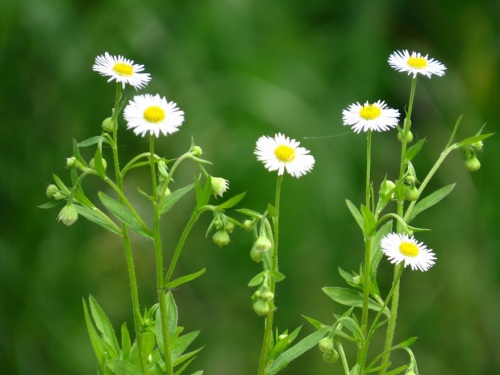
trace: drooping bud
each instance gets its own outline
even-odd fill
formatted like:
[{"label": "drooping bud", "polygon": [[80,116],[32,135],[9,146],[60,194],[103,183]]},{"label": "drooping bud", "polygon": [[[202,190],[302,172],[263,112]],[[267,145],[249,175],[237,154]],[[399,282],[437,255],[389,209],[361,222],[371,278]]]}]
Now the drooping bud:
[{"label": "drooping bud", "polygon": [[198,146],[193,146],[191,149],[191,154],[196,157],[201,156],[202,154],[202,149]]},{"label": "drooping bud", "polygon": [[480,169],[481,165],[480,161],[474,156],[467,158],[465,162],[465,165],[468,170],[472,172],[478,171]]},{"label": "drooping bud", "polygon": [[252,230],[253,226],[253,221],[248,219],[243,222],[243,227],[244,229],[249,231]]},{"label": "drooping bud", "polygon": [[226,230],[217,230],[213,236],[213,242],[217,245],[221,247],[228,245],[230,242],[230,237]]},{"label": "drooping bud", "polygon": [[232,233],[235,227],[234,223],[233,222],[228,220],[226,224],[226,228],[225,226],[226,231],[230,234]]},{"label": "drooping bud", "polygon": [[255,242],[254,246],[257,250],[261,252],[265,252],[269,251],[272,247],[272,244],[270,240],[264,235],[260,235]]},{"label": "drooping bud", "polygon": [[253,304],[253,308],[256,314],[260,316],[265,316],[271,311],[269,302],[259,298],[255,300]]},{"label": "drooping bud", "polygon": [[339,353],[335,350],[330,351],[332,352],[327,352],[323,353],[323,359],[326,361],[324,362],[332,363],[336,363],[339,358]]},{"label": "drooping bud", "polygon": [[481,140],[476,142],[475,142],[471,145],[474,149],[478,150],[482,150],[484,145],[482,141]]},{"label": "drooping bud", "polygon": [[58,216],[58,221],[62,221],[66,226],[69,226],[76,222],[78,218],[78,213],[73,203],[69,202],[66,206],[63,207]]},{"label": "drooping bud", "polygon": [[46,190],[46,195],[48,199],[50,199],[55,198],[56,194],[60,193],[60,191],[56,185],[52,184],[49,184]]},{"label": "drooping bud", "polygon": [[[411,131],[409,130],[406,136],[406,141],[407,143],[411,143],[413,140],[413,135]],[[403,131],[399,131],[401,132],[398,132],[397,137],[400,142],[402,142],[403,136]]]},{"label": "drooping bud", "polygon": [[113,117],[109,117],[105,119],[104,119],[102,123],[102,129],[104,132],[111,133],[114,131],[114,122],[112,118]]},{"label": "drooping bud", "polygon": [[250,252],[250,257],[253,261],[258,262],[262,261],[262,252],[258,250],[257,250],[255,246],[253,246]]},{"label": "drooping bud", "polygon": [[[92,158],[89,163],[90,168],[95,169],[95,162],[94,158]],[[105,159],[103,158],[101,158],[102,163],[105,170],[107,169],[107,163]]]},{"label": "drooping bud", "polygon": [[324,353],[328,353],[334,350],[334,343],[332,338],[328,336],[323,338],[318,342],[319,349]]},{"label": "drooping bud", "polygon": [[419,197],[420,194],[419,193],[417,188],[413,185],[412,186],[408,186],[405,191],[405,199],[409,201],[416,201]]},{"label": "drooping bud", "polygon": [[394,192],[394,190],[396,186],[394,182],[390,180],[384,180],[381,185],[380,187],[379,194],[381,196],[386,196],[392,192]]}]

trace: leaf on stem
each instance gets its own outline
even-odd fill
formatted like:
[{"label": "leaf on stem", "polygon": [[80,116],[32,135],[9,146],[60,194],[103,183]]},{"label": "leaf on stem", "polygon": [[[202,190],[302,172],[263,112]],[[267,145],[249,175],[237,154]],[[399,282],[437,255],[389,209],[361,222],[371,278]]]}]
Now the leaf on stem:
[{"label": "leaf on stem", "polygon": [[374,215],[365,205],[361,205],[361,211],[363,219],[363,231],[366,237],[371,237],[375,235],[376,227],[376,220]]},{"label": "leaf on stem", "polygon": [[127,361],[118,359],[114,359],[114,360],[109,361],[106,363],[106,367],[115,375],[143,375],[143,372],[137,367],[131,363]]},{"label": "leaf on stem", "polygon": [[435,205],[447,196],[454,188],[456,184],[451,184],[437,190],[419,201],[413,208],[409,213],[407,220],[407,223],[411,222],[418,214],[422,212]]},{"label": "leaf on stem", "polygon": [[195,177],[196,197],[197,203],[196,207],[198,210],[202,207],[208,204],[212,192],[211,177],[209,176],[206,180],[205,184],[202,188],[198,179],[196,178]]},{"label": "leaf on stem", "polygon": [[113,357],[117,357],[120,349],[116,335],[112,326],[108,318],[102,309],[94,298],[91,295],[89,298],[89,305],[91,314],[97,328],[101,332],[103,341],[108,344],[110,348],[114,351]]},{"label": "leaf on stem", "polygon": [[194,273],[183,276],[164,284],[163,288],[167,290],[167,289],[171,289],[188,282],[193,280],[205,273],[206,269],[207,268],[204,268],[199,271]]},{"label": "leaf on stem", "polygon": [[93,136],[95,137],[91,137],[83,141],[76,143],[76,141],[74,141],[78,147],[88,147],[97,144],[101,143],[105,143],[109,144],[109,143],[108,139],[102,136]]},{"label": "leaf on stem", "polygon": [[121,229],[106,215],[102,211],[98,211],[94,206],[94,208],[80,205],[75,205],[76,211],[77,209],[78,214],[84,217],[88,220],[98,225],[111,232],[121,236]]},{"label": "leaf on stem", "polygon": [[[359,307],[363,307],[363,294],[357,291],[351,289],[338,287],[325,287],[321,289],[325,292],[325,294],[333,300],[343,305],[350,306]],[[368,304],[368,308],[376,311],[380,311],[381,306],[377,302],[370,298],[369,297]]]},{"label": "leaf on stem", "polygon": [[494,133],[489,133],[487,134],[482,134],[470,137],[463,140],[455,144],[454,146],[458,148],[469,145],[474,143],[485,139],[490,137],[494,135]]},{"label": "leaf on stem", "polygon": [[116,217],[123,223],[138,233],[148,238],[153,238],[153,236],[150,229],[142,225],[141,223],[127,207],[125,207],[117,201],[105,194],[106,193],[99,192],[98,195],[101,201],[106,208]]},{"label": "leaf on stem", "polygon": [[240,202],[243,198],[245,196],[246,192],[243,192],[231,198],[217,206],[217,208],[222,210],[231,208]]},{"label": "leaf on stem", "polygon": [[106,173],[105,170],[105,166],[104,166],[102,157],[101,152],[99,148],[97,148],[94,157],[94,167],[97,173],[100,177],[105,177]]},{"label": "leaf on stem", "polygon": [[420,152],[426,140],[425,138],[424,138],[420,140],[415,144],[409,148],[408,148],[406,156],[407,160],[410,161]]},{"label": "leaf on stem", "polygon": [[363,217],[360,212],[357,208],[350,200],[346,200],[346,203],[352,215],[356,221],[359,226],[361,230],[364,230],[364,224]]},{"label": "leaf on stem", "polygon": [[83,305],[86,324],[92,346],[96,355],[98,361],[101,368],[101,370],[104,366],[105,360],[105,346],[103,341],[97,332],[92,322],[85,299],[82,299]]},{"label": "leaf on stem", "polygon": [[328,330],[328,328],[323,328],[307,336],[295,345],[288,349],[276,358],[269,366],[266,372],[266,375],[272,375],[276,374],[284,368],[291,362],[298,357],[313,347],[324,337]]},{"label": "leaf on stem", "polygon": [[176,203],[185,195],[190,191],[192,190],[195,185],[193,183],[182,188],[178,189],[173,192],[167,197],[164,199],[162,199],[160,204],[159,211],[160,215],[162,215],[172,208],[174,205]]}]

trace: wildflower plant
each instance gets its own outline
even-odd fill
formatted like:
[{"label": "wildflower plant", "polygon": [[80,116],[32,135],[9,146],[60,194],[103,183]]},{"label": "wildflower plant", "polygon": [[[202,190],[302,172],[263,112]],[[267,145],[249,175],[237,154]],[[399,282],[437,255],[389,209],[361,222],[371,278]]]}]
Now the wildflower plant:
[{"label": "wildflower plant", "polygon": [[[388,59],[389,65],[396,70],[412,76],[409,99],[404,119],[399,120],[399,111],[389,108],[384,101],[351,104],[343,112],[343,124],[352,128],[355,133],[367,133],[365,202],[358,207],[347,199],[348,209],[359,226],[364,242],[363,260],[358,271],[350,273],[339,268],[339,273],[349,287],[327,287],[322,290],[333,300],[350,308],[344,314],[335,316],[335,323],[327,325],[309,317],[305,318],[319,330],[327,329],[327,334],[317,343],[325,361],[336,362],[340,359],[344,374],[349,375],[360,375],[372,373],[387,374],[418,374],[416,359],[409,347],[417,338],[411,337],[395,345],[394,341],[400,293],[400,281],[404,269],[409,265],[411,270],[428,271],[436,262],[436,254],[413,236],[425,230],[411,225],[416,216],[440,202],[453,190],[455,184],[444,186],[433,192],[427,193],[428,184],[451,151],[462,149],[466,157],[466,167],[471,171],[477,171],[480,165],[476,152],[483,148],[483,140],[493,134],[481,134],[481,130],[475,135],[457,142],[454,139],[461,121],[461,116],[456,122],[450,137],[439,157],[430,170],[420,179],[414,162],[427,139],[423,138],[413,145],[412,114],[418,76],[422,75],[428,77],[445,75],[446,67],[440,62],[416,52],[404,51],[394,52]],[[397,137],[401,143],[399,170],[392,172],[388,171],[376,194],[371,175],[371,165],[372,133],[389,131],[397,130]],[[378,267],[385,255],[394,266],[393,282],[389,291],[380,290],[377,281]],[[389,358],[395,350],[405,350],[409,356],[408,364],[393,368]],[[385,328],[385,346],[374,355],[375,349],[370,347],[374,334]],[[354,342],[356,351],[355,362],[348,363],[352,357],[348,356],[346,342]],[[393,211],[389,211],[391,201],[396,204]]]},{"label": "wildflower plant", "polygon": [[[213,194],[220,197],[228,190],[229,182],[223,178],[211,176],[204,167],[212,164],[201,157],[203,150],[192,142],[186,152],[177,157],[167,158],[155,153],[155,142],[163,142],[163,137],[177,132],[184,123],[184,113],[176,104],[157,94],[138,95],[127,102],[125,95],[127,86],[132,86],[137,90],[145,87],[151,79],[149,74],[143,72],[145,68],[121,56],[112,56],[106,53],[96,58],[93,70],[116,82],[116,94],[111,114],[103,122],[100,134],[80,142],[73,141],[73,153],[66,164],[70,171],[71,184],[67,184],[54,173],[54,184],[50,184],[47,189],[48,202],[40,207],[47,209],[64,203],[57,219],[65,225],[72,225],[82,217],[121,237],[130,282],[134,335],[130,335],[126,322],[121,327],[121,340],[119,341],[111,323],[97,301],[91,296],[83,301],[85,319],[91,343],[98,360],[98,374],[181,374],[193,360],[201,349],[186,351],[198,335],[198,331],[183,333],[183,327],[178,326],[178,310],[171,290],[197,278],[205,272],[204,268],[190,274],[174,277],[176,266],[190,232],[202,213],[212,211],[218,232],[224,234],[224,242],[219,235],[214,241],[221,246],[229,243],[229,234],[237,222],[224,212],[238,203],[243,197],[244,193],[213,205],[209,203]],[[136,232],[154,247],[156,266],[155,272],[158,302],[151,307],[143,307],[140,302],[130,231]],[[196,203],[178,240],[169,262],[165,262],[164,246],[160,231],[160,219],[167,218],[171,207],[189,193],[195,191]],[[137,168],[145,168],[150,173],[150,186],[148,191],[137,189],[144,203],[151,206],[150,219],[143,218],[124,189],[129,172]],[[149,137],[149,149],[133,157],[122,165],[118,136],[124,130],[120,120],[122,109],[127,128],[142,137]],[[192,183],[174,189],[174,177],[179,167],[189,161],[199,168],[199,174]],[[100,202],[91,201],[84,184],[88,177],[97,179],[114,192],[114,198],[100,190],[97,195]],[[91,159],[85,156],[90,148]]]}]

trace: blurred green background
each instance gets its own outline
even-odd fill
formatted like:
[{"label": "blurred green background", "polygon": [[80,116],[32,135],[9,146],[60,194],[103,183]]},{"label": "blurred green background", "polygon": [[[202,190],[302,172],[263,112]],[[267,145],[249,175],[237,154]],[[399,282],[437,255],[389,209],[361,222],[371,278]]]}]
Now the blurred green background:
[{"label": "blurred green background", "polygon": [[[171,158],[188,149],[192,136],[212,163],[211,173],[231,180],[231,194],[248,191],[242,206],[261,211],[274,196],[275,178],[252,156],[257,137],[283,132],[311,150],[317,161],[312,173],[298,180],[288,177],[284,182],[282,199],[281,268],[288,278],[278,286],[276,323],[281,330],[303,324],[302,336],[313,331],[300,314],[331,323],[333,314],[345,311],[322,293],[320,287],[343,285],[336,269],[356,270],[362,258],[362,238],[344,203],[346,197],[357,204],[363,200],[365,138],[342,127],[341,112],[350,102],[383,99],[402,112],[408,100],[410,78],[389,68],[386,58],[397,49],[417,50],[446,64],[446,76],[419,80],[413,122],[415,137],[429,139],[415,166],[421,179],[438,156],[458,116],[465,114],[458,137],[472,136],[487,121],[486,132],[497,131],[500,46],[500,1],[358,1],[166,0],[132,1],[9,0],[0,2],[1,97],[0,144],[0,365],[2,374],[90,374],[97,369],[83,320],[81,298],[94,294],[117,327],[125,320],[132,326],[126,269],[119,239],[82,219],[68,228],[56,222],[57,209],[45,211],[36,207],[45,201],[45,189],[53,171],[68,181],[64,158],[70,156],[72,138],[82,140],[99,133],[101,121],[111,113],[115,87],[90,69],[96,56],[106,51],[125,56],[144,65],[154,80],[142,93],[160,93],[177,102],[187,115],[181,131],[158,142],[158,152]],[[432,189],[458,181],[456,189],[443,203],[419,217],[414,224],[433,229],[417,237],[437,252],[438,262],[428,273],[409,272],[404,273],[396,342],[417,335],[419,339],[413,347],[422,374],[500,374],[500,282],[498,176],[499,136],[486,141],[481,171],[471,174],[465,170],[461,153],[452,154],[433,181]],[[255,374],[263,322],[251,311],[249,281],[261,269],[248,257],[252,238],[241,230],[233,235],[231,245],[221,250],[203,236],[211,219],[207,216],[198,222],[178,269],[179,276],[207,266],[207,274],[174,292],[181,312],[180,324],[189,330],[201,329],[197,345],[207,345],[190,369],[205,369],[206,374]],[[377,187],[385,174],[394,179],[399,156],[395,132],[375,134],[373,148],[373,178]],[[137,242],[134,246],[142,306],[151,304],[155,297],[152,244]],[[316,348],[292,364],[283,374],[341,374],[340,364],[325,364]],[[179,205],[163,225],[166,250],[171,251],[193,203],[192,197]],[[147,148],[145,140],[123,131],[123,161]],[[186,164],[175,184],[189,183],[197,169]],[[392,277],[392,267],[384,260],[379,281],[386,288]],[[148,188],[146,177],[137,172],[128,183],[132,192],[136,185]],[[89,190],[102,187],[96,182],[90,182]]]}]

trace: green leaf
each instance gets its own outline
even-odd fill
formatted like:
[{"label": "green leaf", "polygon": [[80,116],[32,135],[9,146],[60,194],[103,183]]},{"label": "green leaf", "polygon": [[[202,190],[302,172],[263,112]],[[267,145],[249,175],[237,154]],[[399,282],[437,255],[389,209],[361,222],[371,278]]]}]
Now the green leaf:
[{"label": "green leaf", "polygon": [[198,179],[195,179],[196,195],[197,204],[196,207],[199,211],[202,207],[208,204],[212,191],[211,181],[211,177],[209,176],[206,180],[205,184],[202,188]]},{"label": "green leaf", "polygon": [[363,229],[364,233],[367,237],[371,237],[375,235],[376,227],[376,222],[374,214],[364,205],[361,205],[361,211],[363,219],[363,224],[364,222]]},{"label": "green leaf", "polygon": [[137,367],[131,363],[123,360],[118,359],[114,359],[114,360],[109,361],[106,363],[106,367],[110,369],[114,375],[143,375],[143,372]]},{"label": "green leaf", "polygon": [[400,348],[408,347],[409,346],[413,345],[413,343],[419,338],[417,337],[411,337],[396,345],[395,347]]},{"label": "green leaf", "polygon": [[82,157],[79,151],[79,149],[77,141],[74,138],[73,140],[73,145],[72,152],[74,157],[81,163],[86,166],[87,166],[87,164],[85,160]]},{"label": "green leaf", "polygon": [[485,139],[490,137],[494,135],[494,133],[490,133],[486,134],[482,134],[470,137],[463,140],[455,144],[456,147],[461,147],[466,146]]},{"label": "green leaf", "polygon": [[271,362],[275,359],[287,349],[296,338],[301,330],[301,326],[292,331],[289,335],[285,330],[285,337],[280,340],[278,332],[276,332],[276,342],[269,353],[269,361]]},{"label": "green leaf", "polygon": [[[171,292],[167,292],[166,294],[167,300],[168,322],[168,333],[171,338],[175,333],[177,329],[178,319],[178,310],[175,301]],[[158,314],[160,310],[161,309],[158,309]]]},{"label": "green leaf", "polygon": [[96,208],[95,207],[91,208],[84,206],[79,205],[75,205],[76,211],[77,209],[78,214],[84,217],[88,220],[96,224],[113,233],[117,234],[121,236],[121,229],[106,215],[101,211]]},{"label": "green leaf", "polygon": [[123,323],[121,327],[121,337],[122,351],[123,359],[128,359],[130,355],[131,347],[131,341],[129,332],[126,323]]},{"label": "green leaf", "polygon": [[451,184],[437,190],[426,197],[422,199],[414,206],[407,219],[407,223],[411,222],[418,214],[429,208],[433,206],[446,197],[454,188],[456,184]]},{"label": "green leaf", "polygon": [[96,325],[97,329],[101,332],[104,342],[108,343],[114,352],[113,357],[117,358],[120,348],[114,330],[108,318],[102,309],[94,298],[90,295],[89,300],[90,311]]},{"label": "green leaf", "polygon": [[153,236],[150,229],[142,225],[139,221],[130,210],[122,205],[117,201],[105,194],[106,193],[99,192],[98,195],[101,201],[106,208],[116,217],[123,223],[140,234],[148,238],[153,238]]},{"label": "green leaf", "polygon": [[361,287],[361,285],[357,285],[355,282],[354,277],[353,275],[345,271],[339,267],[338,270],[340,275],[349,285],[357,287]]},{"label": "green leaf", "polygon": [[97,332],[92,322],[85,299],[82,299],[83,305],[86,324],[90,339],[91,343],[98,361],[101,369],[102,369],[105,363],[105,357],[104,353],[105,351],[105,347],[103,341]]},{"label": "green leaf", "polygon": [[261,284],[264,280],[264,278],[266,271],[263,271],[253,277],[248,284],[249,287],[255,287]]},{"label": "green leaf", "polygon": [[358,224],[361,230],[364,230],[364,224],[363,217],[360,212],[357,208],[350,200],[346,200],[346,203],[352,215]]},{"label": "green leaf", "polygon": [[43,209],[49,209],[57,206],[64,202],[63,200],[58,201],[54,200],[47,202],[36,207]]},{"label": "green leaf", "polygon": [[277,218],[278,216],[278,210],[277,212],[276,207],[269,203],[267,207],[267,212],[270,217]]},{"label": "green leaf", "polygon": [[164,284],[164,289],[171,289],[188,282],[193,280],[205,273],[206,269],[207,268],[204,268],[200,270],[200,271],[180,277],[176,279]]},{"label": "green leaf", "polygon": [[358,364],[356,364],[350,371],[349,375],[359,375],[361,374],[360,365]]},{"label": "green leaf", "polygon": [[312,318],[308,317],[304,315],[301,316],[305,319],[317,329],[319,329],[318,330],[326,327],[328,327],[319,321]]},{"label": "green leaf", "polygon": [[285,275],[277,271],[270,271],[269,273],[273,281],[277,283],[285,279],[286,278]]},{"label": "green leaf", "polygon": [[62,192],[63,192],[67,195],[71,194],[70,193],[70,190],[56,174],[53,174],[53,178],[56,184]]},{"label": "green leaf", "polygon": [[179,337],[175,342],[175,346],[171,350],[172,359],[176,360],[175,359],[180,357],[191,343],[197,338],[200,332],[201,331],[195,331],[188,333]]},{"label": "green leaf", "polygon": [[153,351],[156,345],[155,334],[155,333],[149,330],[144,332],[142,332],[139,336],[140,341],[141,339],[141,347],[142,355],[145,363],[147,361],[149,356]]},{"label": "green leaf", "polygon": [[182,355],[173,360],[173,365],[174,367],[190,359],[198,354],[203,348],[198,348],[200,349],[197,349],[188,353]]},{"label": "green leaf", "polygon": [[291,362],[298,357],[313,347],[324,337],[328,330],[328,328],[323,328],[307,336],[296,344],[284,352],[275,359],[270,365],[266,372],[266,375],[272,375],[276,374],[284,368]]},{"label": "green leaf", "polygon": [[415,144],[409,148],[408,147],[406,158],[407,156],[407,160],[410,161],[419,153],[423,146],[426,140],[425,138],[424,138],[420,140]]},{"label": "green leaf", "polygon": [[106,174],[100,149],[98,148],[97,147],[94,157],[94,167],[97,173],[100,177],[105,177]]},{"label": "green leaf", "polygon": [[222,210],[231,208],[237,204],[242,200],[246,193],[247,192],[243,192],[231,198],[217,206],[217,208]]},{"label": "green leaf", "polygon": [[82,141],[77,143],[77,146],[80,147],[86,147],[101,143],[105,143],[109,144],[109,143],[108,139],[102,136],[95,136]]},{"label": "green leaf", "polygon": [[[363,294],[357,291],[350,289],[346,288],[334,287],[325,287],[321,289],[325,292],[325,294],[333,300],[343,305],[350,306],[359,307],[363,307]],[[368,306],[371,310],[380,311],[380,306],[377,302],[370,298],[369,297]]]},{"label": "green leaf", "polygon": [[159,210],[160,215],[164,214],[174,206],[174,204],[190,191],[192,190],[195,185],[191,184],[179,189],[178,189],[173,192],[167,197],[166,198],[161,200]]}]

